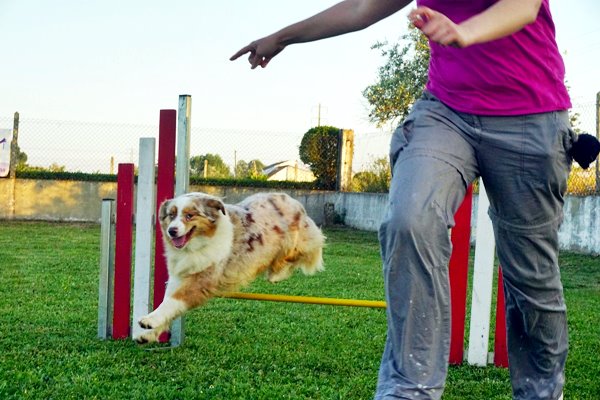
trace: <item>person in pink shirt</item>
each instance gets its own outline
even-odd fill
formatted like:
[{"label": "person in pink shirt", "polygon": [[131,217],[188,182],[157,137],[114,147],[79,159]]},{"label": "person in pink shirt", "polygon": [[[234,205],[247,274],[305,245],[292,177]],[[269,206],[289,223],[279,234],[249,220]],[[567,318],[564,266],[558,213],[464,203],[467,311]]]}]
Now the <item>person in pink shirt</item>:
[{"label": "person in pink shirt", "polygon": [[[571,149],[577,137],[570,127],[567,110],[572,107],[564,83],[564,65],[555,41],[555,31],[548,0],[418,0],[408,19],[429,38],[431,56],[427,86],[406,119],[394,132],[390,147],[392,173],[388,213],[379,230],[387,304],[388,333],[379,373],[376,399],[440,399],[445,386],[450,337],[450,312],[448,265],[451,249],[448,231],[454,224],[453,217],[470,183],[481,176],[490,200],[489,214],[493,223],[498,255],[504,274],[510,373],[514,399],[557,399],[562,397],[568,346],[566,311],[558,263],[558,229],[561,222],[567,179],[572,164]],[[363,29],[399,11],[411,2],[406,0],[346,0],[310,17],[250,43],[232,56],[232,61],[247,53],[251,68],[266,67],[287,45],[318,40]]]}]

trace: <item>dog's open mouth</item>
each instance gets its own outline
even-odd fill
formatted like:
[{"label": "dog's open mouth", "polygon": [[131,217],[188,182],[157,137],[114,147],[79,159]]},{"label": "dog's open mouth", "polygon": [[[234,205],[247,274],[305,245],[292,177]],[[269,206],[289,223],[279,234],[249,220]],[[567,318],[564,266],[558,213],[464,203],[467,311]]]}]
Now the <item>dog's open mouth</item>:
[{"label": "dog's open mouth", "polygon": [[171,237],[171,241],[174,247],[178,249],[180,249],[184,247],[189,241],[190,240],[195,229],[195,227],[194,227],[184,235],[175,238]]}]

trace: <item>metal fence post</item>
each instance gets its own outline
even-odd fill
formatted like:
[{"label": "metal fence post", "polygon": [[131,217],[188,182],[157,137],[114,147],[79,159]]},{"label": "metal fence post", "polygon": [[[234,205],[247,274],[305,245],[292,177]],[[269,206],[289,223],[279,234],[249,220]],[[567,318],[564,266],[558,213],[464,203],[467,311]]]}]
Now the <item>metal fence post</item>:
[{"label": "metal fence post", "polygon": [[10,183],[9,187],[8,206],[8,219],[15,219],[16,198],[15,200],[16,184],[16,173],[18,150],[19,117],[19,113],[15,111],[13,122],[13,128],[10,152],[9,177]]},{"label": "metal fence post", "polygon": [[[600,141],[600,92],[598,92],[596,96],[596,105],[595,109],[596,113],[596,136]],[[595,172],[596,184],[595,191],[596,195],[600,195],[600,160],[596,160]]]},{"label": "metal fence post", "polygon": [[11,152],[9,170],[9,177],[14,180],[16,177],[16,171],[18,151],[18,144],[19,122],[19,113],[15,111],[13,122],[13,131],[12,138],[10,146],[11,146]]}]

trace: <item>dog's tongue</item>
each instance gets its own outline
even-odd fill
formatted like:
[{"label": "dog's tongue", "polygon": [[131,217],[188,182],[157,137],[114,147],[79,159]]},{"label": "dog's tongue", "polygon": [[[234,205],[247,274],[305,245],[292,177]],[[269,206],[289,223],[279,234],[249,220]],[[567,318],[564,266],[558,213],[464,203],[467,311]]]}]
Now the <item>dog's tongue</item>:
[{"label": "dog's tongue", "polygon": [[172,242],[175,247],[177,248],[181,248],[186,245],[187,239],[187,235],[184,235],[176,238],[172,238]]}]

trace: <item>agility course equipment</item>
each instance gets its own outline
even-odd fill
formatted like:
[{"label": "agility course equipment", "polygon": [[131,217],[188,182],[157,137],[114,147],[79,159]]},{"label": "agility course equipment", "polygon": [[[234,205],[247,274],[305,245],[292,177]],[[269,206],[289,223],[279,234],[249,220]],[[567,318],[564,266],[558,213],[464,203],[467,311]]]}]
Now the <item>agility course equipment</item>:
[{"label": "agility course equipment", "polygon": [[[189,160],[189,151],[191,96],[182,94],[179,98],[179,130],[176,134],[176,110],[160,110],[159,132],[158,172],[154,169],[155,157],[155,138],[140,138],[139,171],[137,191],[137,207],[135,215],[132,208],[134,188],[133,164],[120,164],[117,182],[117,203],[116,210],[112,199],[103,200],[101,219],[102,223],[98,331],[98,337],[105,339],[111,337],[115,339],[128,338],[131,333],[136,334],[140,328],[135,324],[131,324],[131,273],[132,229],[134,222],[136,226],[136,240],[133,312],[133,322],[150,312],[152,307],[157,308],[164,296],[168,276],[166,264],[163,254],[164,250],[159,223],[155,220],[158,215],[157,209],[161,202],[175,195],[175,150],[176,138],[179,143],[180,159]],[[187,191],[189,178],[189,166],[185,165],[178,169],[177,177],[179,194]],[[181,343],[183,336],[182,320],[173,324],[170,337],[173,345]],[[154,261],[154,274],[152,275],[151,246],[153,242],[155,248]],[[151,285],[153,289],[153,302],[151,302]],[[113,251],[114,241],[119,248]],[[168,337],[161,337],[161,341],[167,341]],[[111,227],[115,220],[116,230]],[[155,172],[157,172],[155,190]],[[128,202],[120,201],[124,197]],[[155,277],[152,285],[151,276]]]},{"label": "agility course equipment", "polygon": [[[189,150],[191,118],[191,96],[183,95],[179,97],[179,110],[160,110],[158,168],[155,168],[155,138],[140,138],[136,207],[135,214],[133,209],[134,183],[134,164],[119,164],[117,200],[105,199],[102,205],[100,276],[98,323],[98,337],[105,339],[123,339],[139,333],[141,329],[135,322],[162,302],[168,277],[160,226],[157,219],[159,206],[163,200],[188,192],[189,176]],[[466,358],[469,364],[484,366],[491,361],[488,349],[494,254],[494,243],[490,220],[486,213],[488,203],[484,188],[480,181],[469,347]],[[471,186],[455,216],[456,225],[451,232],[453,249],[449,265],[452,323],[449,363],[460,364],[465,360],[464,345],[473,194]],[[323,305],[386,308],[386,303],[381,301],[276,295],[253,293],[226,293],[222,297],[238,299],[302,303]],[[507,366],[507,360],[502,279],[501,273],[498,280],[498,293],[493,363],[499,366]],[[184,321],[180,318],[171,327],[170,336],[171,346],[178,346],[184,341]],[[136,232],[133,289],[133,313],[131,313],[131,263],[133,227],[135,223]],[[169,336],[161,336],[160,341],[169,341]],[[152,255],[152,242],[156,250]],[[154,259],[154,273],[151,267]]]},{"label": "agility course equipment", "polygon": [[347,306],[377,308],[386,308],[386,301],[381,301],[350,299],[328,298],[319,297],[301,296],[279,295],[255,293],[250,293],[233,292],[222,295],[221,297],[236,299],[255,300],[298,303],[321,305]]}]

